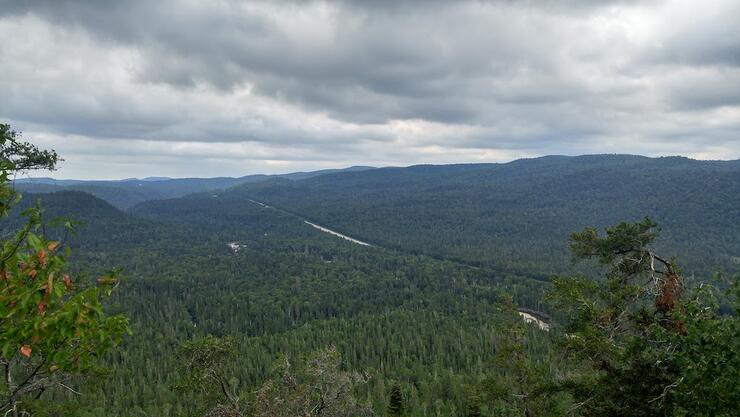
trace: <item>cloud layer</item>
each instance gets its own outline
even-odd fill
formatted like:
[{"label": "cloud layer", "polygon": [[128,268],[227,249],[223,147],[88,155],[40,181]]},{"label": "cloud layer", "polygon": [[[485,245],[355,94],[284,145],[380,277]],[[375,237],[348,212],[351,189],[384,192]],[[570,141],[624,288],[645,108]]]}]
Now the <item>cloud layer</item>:
[{"label": "cloud layer", "polygon": [[0,1],[0,118],[23,130],[27,139],[58,150],[67,161],[57,176],[99,178],[154,175],[193,176],[238,175],[363,164],[392,165],[419,163],[502,161],[524,156],[613,152],[655,155],[678,154],[701,158],[740,159],[740,24],[740,3],[734,0],[637,2],[633,1],[412,1],[260,2],[167,0],[159,1],[5,1]]}]

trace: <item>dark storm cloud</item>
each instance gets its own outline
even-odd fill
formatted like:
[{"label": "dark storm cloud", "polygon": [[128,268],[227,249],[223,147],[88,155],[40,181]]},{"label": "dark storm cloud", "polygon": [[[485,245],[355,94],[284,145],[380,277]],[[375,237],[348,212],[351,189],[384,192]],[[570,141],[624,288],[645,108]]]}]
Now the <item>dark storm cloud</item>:
[{"label": "dark storm cloud", "polygon": [[[102,2],[46,1],[42,2],[17,2],[10,12],[37,14],[52,22],[79,26],[94,33],[100,40],[135,45],[141,49],[146,58],[138,74],[142,81],[163,83],[189,88],[201,81],[225,90],[250,82],[259,93],[329,112],[336,117],[363,122],[414,117],[446,122],[479,122],[467,99],[471,94],[487,100],[496,99],[499,87],[491,84],[522,68],[548,72],[556,63],[542,52],[557,50],[558,38],[532,39],[531,43],[519,44],[523,27],[506,28],[508,17],[517,11],[509,8],[488,12],[492,20],[468,22],[478,10],[463,11],[447,2],[438,2],[436,7],[410,14],[381,15],[357,13],[342,8],[337,11],[335,33],[327,40],[314,41],[293,38],[262,13],[243,9],[240,3],[230,1],[224,6],[204,10],[178,7],[171,2]],[[296,4],[282,1],[277,13],[290,14],[300,7]],[[339,2],[356,7],[383,7],[373,2]],[[535,99],[539,92],[526,92],[522,100]],[[473,3],[475,8],[486,7],[485,2]],[[511,100],[507,92],[503,92],[502,100]],[[546,33],[554,28],[540,27]]]},{"label": "dark storm cloud", "polygon": [[397,163],[387,152],[392,148],[408,162],[443,160],[444,155],[492,155],[492,159],[547,153],[577,153],[609,151],[657,153],[673,140],[671,153],[691,152],[729,158],[740,156],[736,131],[740,108],[740,4],[729,0],[703,5],[675,0],[651,2],[594,0],[402,1],[267,2],[103,1],[0,1],[0,53],[5,77],[0,82],[0,117],[62,139],[65,135],[102,141],[131,140],[145,156],[144,142],[212,143],[226,157],[232,156],[223,143],[257,143],[280,161],[292,159],[279,146],[329,161],[347,161],[345,151],[362,153],[366,158]]}]

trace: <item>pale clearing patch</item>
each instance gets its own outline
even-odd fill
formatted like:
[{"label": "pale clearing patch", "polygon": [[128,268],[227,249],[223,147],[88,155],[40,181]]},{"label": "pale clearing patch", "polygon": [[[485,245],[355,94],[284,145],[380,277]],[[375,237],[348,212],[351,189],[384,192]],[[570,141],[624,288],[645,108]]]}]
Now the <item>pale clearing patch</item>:
[{"label": "pale clearing patch", "polygon": [[246,245],[239,244],[238,242],[230,242],[226,244],[232,252],[235,253],[236,253]]},{"label": "pale clearing patch", "polygon": [[534,323],[541,329],[547,331],[549,331],[550,325],[547,323],[528,313],[519,311],[519,314],[526,323]]}]

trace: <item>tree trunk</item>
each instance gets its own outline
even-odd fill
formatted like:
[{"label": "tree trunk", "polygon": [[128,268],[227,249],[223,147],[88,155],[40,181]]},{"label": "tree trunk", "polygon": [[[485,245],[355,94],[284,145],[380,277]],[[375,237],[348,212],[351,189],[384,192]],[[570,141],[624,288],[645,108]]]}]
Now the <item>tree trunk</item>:
[{"label": "tree trunk", "polygon": [[16,390],[14,386],[13,386],[10,361],[5,363],[5,378],[8,389],[10,395],[9,402],[13,417],[18,417],[17,401],[16,396]]}]

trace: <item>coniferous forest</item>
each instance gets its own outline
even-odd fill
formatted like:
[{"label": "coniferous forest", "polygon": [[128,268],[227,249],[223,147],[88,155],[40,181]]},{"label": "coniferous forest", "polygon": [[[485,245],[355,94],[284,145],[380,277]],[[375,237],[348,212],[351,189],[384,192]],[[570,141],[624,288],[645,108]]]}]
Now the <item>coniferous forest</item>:
[{"label": "coniferous forest", "polygon": [[[11,179],[18,172],[51,167],[59,163],[56,153],[39,149],[3,124],[2,137],[2,361],[5,377],[0,388],[5,415],[66,416],[733,416],[740,401],[740,335],[737,273],[740,269],[740,163],[608,155],[571,158],[553,157],[496,164],[367,169],[211,183],[176,184],[171,191],[122,201],[130,192],[96,194],[93,189],[25,190]],[[315,228],[308,221],[370,244],[360,244]],[[115,182],[98,186],[115,190]]]}]

